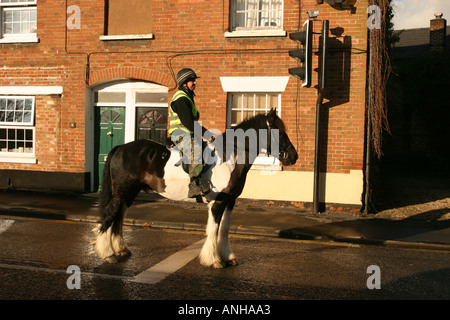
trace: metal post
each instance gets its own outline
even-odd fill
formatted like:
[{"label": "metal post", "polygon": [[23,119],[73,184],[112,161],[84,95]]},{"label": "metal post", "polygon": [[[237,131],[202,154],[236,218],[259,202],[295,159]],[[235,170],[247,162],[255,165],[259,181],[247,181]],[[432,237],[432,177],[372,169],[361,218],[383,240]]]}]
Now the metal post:
[{"label": "metal post", "polygon": [[320,71],[319,90],[316,105],[316,118],[315,141],[315,150],[314,173],[313,200],[313,213],[319,213],[320,185],[320,152],[321,148],[320,141],[320,134],[321,128],[320,124],[321,118],[322,106],[324,95],[327,85],[327,59],[329,24],[329,20],[324,20],[322,29],[321,58]]},{"label": "metal post", "polygon": [[321,126],[320,125],[321,113],[323,97],[323,93],[324,89],[319,87],[319,92],[316,104],[316,114],[315,149],[314,173],[313,200],[313,213],[319,213],[319,208],[320,174],[319,170],[320,162],[320,130]]}]

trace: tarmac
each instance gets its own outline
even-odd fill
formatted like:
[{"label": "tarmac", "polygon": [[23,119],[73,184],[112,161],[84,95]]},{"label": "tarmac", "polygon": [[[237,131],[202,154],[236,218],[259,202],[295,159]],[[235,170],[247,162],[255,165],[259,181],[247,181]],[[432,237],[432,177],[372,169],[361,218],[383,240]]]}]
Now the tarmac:
[{"label": "tarmac", "polygon": [[[418,221],[414,219],[393,220],[380,218],[375,214],[363,214],[356,210],[330,210],[320,213],[314,213],[301,203],[238,199],[231,218],[229,234],[284,238],[315,241],[328,241],[345,243],[424,248],[450,251],[450,221]],[[100,216],[98,202],[98,193],[80,194],[76,193],[0,190],[0,219],[4,216],[12,216],[100,223]],[[142,192],[127,211],[124,221],[125,225],[148,228],[172,229],[205,232],[207,220],[207,205],[188,202],[176,202],[165,199],[154,193],[149,194]]]}]

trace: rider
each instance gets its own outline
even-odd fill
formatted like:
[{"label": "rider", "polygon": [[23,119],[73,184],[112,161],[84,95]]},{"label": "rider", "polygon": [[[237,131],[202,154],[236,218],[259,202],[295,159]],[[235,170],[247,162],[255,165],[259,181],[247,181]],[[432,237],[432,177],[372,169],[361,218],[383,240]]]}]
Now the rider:
[{"label": "rider", "polygon": [[186,157],[190,158],[189,169],[189,175],[190,179],[188,197],[193,198],[197,196],[210,191],[208,187],[202,186],[199,181],[199,177],[203,168],[202,155],[202,141],[197,141],[194,138],[195,127],[202,130],[202,137],[206,129],[198,123],[199,117],[199,113],[195,104],[194,100],[196,84],[196,79],[199,78],[193,70],[189,68],[183,68],[177,74],[176,79],[178,86],[178,90],[174,95],[170,103],[169,116],[169,132],[171,140],[177,145]]}]

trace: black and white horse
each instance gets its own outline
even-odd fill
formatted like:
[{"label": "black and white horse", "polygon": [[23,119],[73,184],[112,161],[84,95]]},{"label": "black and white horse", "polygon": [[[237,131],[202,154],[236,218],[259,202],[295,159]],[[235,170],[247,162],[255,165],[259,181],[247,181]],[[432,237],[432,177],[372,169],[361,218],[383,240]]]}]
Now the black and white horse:
[{"label": "black and white horse", "polygon": [[[207,237],[199,256],[201,265],[217,268],[237,264],[236,258],[230,247],[228,235],[231,214],[236,200],[243,190],[247,174],[257,155],[262,151],[280,150],[271,154],[279,159],[284,166],[293,165],[299,157],[287,134],[283,123],[273,108],[267,115],[262,114],[246,120],[234,128],[216,137],[203,154],[213,158],[205,159],[210,164],[202,176],[203,183],[209,183],[211,190],[205,197],[208,202],[208,219],[206,231]],[[122,236],[122,225],[125,212],[140,191],[150,189],[171,200],[186,201],[196,201],[187,197],[189,178],[180,164],[181,157],[179,151],[171,149],[150,140],[139,140],[113,148],[108,155],[104,170],[100,197],[101,223],[95,246],[98,256],[109,262],[118,262],[118,257],[131,255]],[[245,142],[234,144],[237,130],[244,134]],[[233,145],[232,151],[224,149]]]}]

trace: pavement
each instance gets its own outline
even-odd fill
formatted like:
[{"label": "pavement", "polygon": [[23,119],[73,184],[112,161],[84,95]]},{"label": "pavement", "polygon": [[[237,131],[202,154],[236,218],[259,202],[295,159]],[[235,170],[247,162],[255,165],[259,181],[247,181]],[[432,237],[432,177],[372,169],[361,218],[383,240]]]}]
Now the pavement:
[{"label": "pavement", "polygon": [[[375,214],[363,214],[355,210],[328,210],[322,213],[313,213],[301,204],[292,202],[262,201],[238,199],[231,218],[230,234],[252,235],[318,241],[328,241],[361,244],[429,248],[441,250],[450,250],[450,221],[418,221],[414,219],[393,220],[379,217]],[[83,194],[8,190],[0,190],[0,216],[12,216],[88,222],[99,223],[98,193]],[[204,232],[207,220],[207,205],[187,202],[176,202],[165,199],[156,194],[142,192],[127,211],[124,222],[127,225],[140,227],[200,231]]]}]

